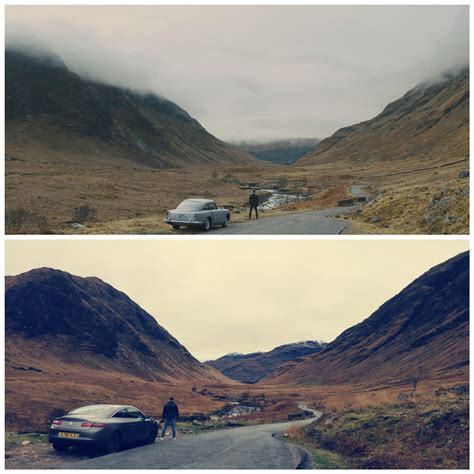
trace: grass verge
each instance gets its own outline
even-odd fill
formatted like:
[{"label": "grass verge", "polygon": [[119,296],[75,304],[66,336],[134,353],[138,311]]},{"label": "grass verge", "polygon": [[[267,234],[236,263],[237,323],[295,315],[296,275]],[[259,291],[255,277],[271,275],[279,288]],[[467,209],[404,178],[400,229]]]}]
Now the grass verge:
[{"label": "grass verge", "polygon": [[421,402],[405,401],[403,403],[332,412],[325,415],[318,421],[295,431],[289,430],[287,439],[297,442],[305,447],[302,443],[307,444],[319,454],[329,452],[339,456],[342,465],[355,469],[469,469],[469,394],[450,394],[428,401]]}]

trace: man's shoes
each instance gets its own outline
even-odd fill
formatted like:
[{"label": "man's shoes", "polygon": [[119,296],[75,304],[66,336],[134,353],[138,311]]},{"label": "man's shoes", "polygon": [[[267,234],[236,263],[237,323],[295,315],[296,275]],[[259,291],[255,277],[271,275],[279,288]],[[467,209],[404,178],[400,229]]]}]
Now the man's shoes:
[{"label": "man's shoes", "polygon": [[173,436],[173,440],[176,440],[178,438],[174,437]]},{"label": "man's shoes", "polygon": [[160,437],[160,440],[164,440],[164,438],[162,437]]}]

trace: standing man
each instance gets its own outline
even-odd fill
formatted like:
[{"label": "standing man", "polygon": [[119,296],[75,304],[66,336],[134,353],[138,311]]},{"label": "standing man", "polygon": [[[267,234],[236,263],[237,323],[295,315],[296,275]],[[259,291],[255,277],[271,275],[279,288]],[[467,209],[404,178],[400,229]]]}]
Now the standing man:
[{"label": "standing man", "polygon": [[249,219],[251,219],[252,211],[254,208],[256,217],[257,221],[258,219],[258,210],[259,198],[254,189],[253,191],[249,198],[250,209],[249,214]]},{"label": "standing man", "polygon": [[174,398],[170,397],[169,401],[164,405],[162,417],[164,421],[164,426],[161,435],[160,439],[163,440],[167,429],[170,424],[171,426],[173,439],[176,439],[176,421],[179,416],[179,412],[177,404],[174,402]]}]

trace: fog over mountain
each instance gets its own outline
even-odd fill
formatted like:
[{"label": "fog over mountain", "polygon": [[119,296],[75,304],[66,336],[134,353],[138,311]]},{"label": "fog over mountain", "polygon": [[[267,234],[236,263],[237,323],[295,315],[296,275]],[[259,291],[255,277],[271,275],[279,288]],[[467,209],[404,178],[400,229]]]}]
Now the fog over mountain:
[{"label": "fog over mountain", "polygon": [[118,85],[160,94],[178,103],[215,135],[226,140],[271,140],[281,138],[326,137],[342,126],[375,116],[383,107],[420,82],[437,80],[444,71],[457,69],[468,64],[469,23],[468,6],[121,6],[6,6],[6,45],[50,50],[58,54],[72,70],[84,76]]}]

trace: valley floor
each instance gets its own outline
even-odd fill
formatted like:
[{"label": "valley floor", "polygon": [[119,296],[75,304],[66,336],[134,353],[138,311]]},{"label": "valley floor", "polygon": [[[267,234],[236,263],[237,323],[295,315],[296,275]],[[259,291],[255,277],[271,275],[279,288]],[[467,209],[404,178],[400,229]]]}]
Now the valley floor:
[{"label": "valley floor", "polygon": [[[419,386],[415,396],[411,384],[387,381],[368,385],[360,384],[320,386],[274,386],[237,384],[230,386],[223,384],[175,388],[185,414],[189,416],[189,421],[178,424],[180,437],[248,424],[262,424],[287,421],[292,418],[306,415],[302,403],[324,413],[321,421],[300,429],[288,427],[283,438],[299,443],[313,455],[313,466],[321,468],[367,467],[388,468],[406,467],[413,468],[437,467],[454,468],[466,468],[468,464],[469,428],[469,386],[458,377],[441,380],[425,380]],[[36,379],[35,399],[39,402],[38,384],[44,376],[40,373],[24,373],[23,382],[6,380],[7,395],[6,406],[7,431],[14,432],[29,431],[46,432],[51,414],[60,403],[67,408],[72,402],[56,400],[58,391],[49,384],[43,385],[41,400],[42,416],[35,421],[25,408],[32,406],[22,394],[28,385],[27,379]],[[96,457],[97,453],[74,450],[66,454],[56,454],[46,442],[45,435],[19,435],[11,434],[6,436],[6,463],[9,468],[33,468],[58,467],[66,462],[70,463]],[[151,395],[163,392],[163,385],[131,379],[127,389],[129,401],[151,414],[159,412],[162,402]],[[199,422],[191,422],[197,412],[218,414]],[[256,410],[234,411],[236,399],[240,406],[261,407]],[[94,393],[84,392],[81,398],[89,399],[91,395],[98,397],[98,379],[94,385]],[[110,389],[111,379],[107,379],[106,386]],[[81,404],[77,399],[72,405]],[[122,377],[122,387],[126,380]]]},{"label": "valley floor", "polygon": [[448,163],[433,161],[421,163],[417,160],[385,163],[351,163],[341,162],[301,167],[270,165],[243,168],[201,167],[171,170],[158,170],[119,163],[115,166],[69,165],[28,157],[11,157],[7,152],[6,169],[6,232],[10,234],[169,234],[180,235],[190,232],[185,230],[176,231],[163,222],[167,209],[172,209],[183,199],[195,196],[206,197],[216,200],[218,205],[231,209],[233,222],[247,221],[249,187],[260,189],[276,189],[289,194],[299,195],[299,199],[260,213],[262,218],[332,208],[341,200],[353,197],[351,190],[355,185],[370,197],[370,202],[348,216],[335,216],[349,224],[344,232],[355,234],[467,234],[469,227],[469,201],[468,160],[458,160]]}]

